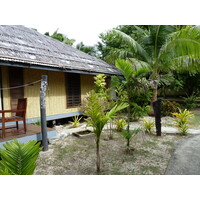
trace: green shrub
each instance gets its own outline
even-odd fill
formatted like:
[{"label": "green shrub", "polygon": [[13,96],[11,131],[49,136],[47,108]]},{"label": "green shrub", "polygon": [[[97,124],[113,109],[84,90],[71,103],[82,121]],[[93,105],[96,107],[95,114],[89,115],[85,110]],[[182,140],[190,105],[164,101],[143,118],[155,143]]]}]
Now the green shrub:
[{"label": "green shrub", "polygon": [[69,124],[70,122],[72,124],[72,128],[75,128],[80,126],[80,119],[81,121],[82,117],[79,118],[78,116],[74,116],[73,119],[72,123],[70,120]]},{"label": "green shrub", "polygon": [[142,128],[136,128],[132,130],[125,130],[121,132],[118,133],[127,140],[127,144],[126,144],[128,152],[130,149],[130,141],[133,136],[134,135],[138,134],[141,130],[142,132]]},{"label": "green shrub", "polygon": [[33,123],[34,125],[41,126],[41,121],[37,121]]},{"label": "green shrub", "polygon": [[182,106],[178,103],[173,101],[168,101],[168,100],[166,101],[162,101],[161,115],[164,116],[173,116],[172,113],[177,112],[178,112],[181,107]]},{"label": "green shrub", "polygon": [[40,149],[41,151],[40,144],[35,141],[29,141],[29,142],[25,144],[23,143],[19,143],[17,139],[13,139],[15,140],[11,142],[6,142],[6,144],[4,144],[5,149],[0,148],[0,154],[1,158],[0,165],[0,175],[32,175],[37,165],[36,161],[39,155]]},{"label": "green shrub", "polygon": [[177,126],[179,130],[180,130],[182,135],[186,135],[188,134],[187,129],[188,131],[188,126],[187,124],[189,120],[190,119],[194,117],[194,116],[190,111],[186,109],[183,111],[182,112],[179,108],[179,113],[172,113],[172,115],[176,117]]},{"label": "green shrub", "polygon": [[146,105],[148,106],[141,106],[135,103],[132,103],[131,106],[131,121],[137,121],[142,117],[146,115],[147,115],[147,114],[150,110],[150,106]]},{"label": "green shrub", "polygon": [[152,128],[153,128],[155,124],[154,120],[153,122],[144,120],[143,122],[144,128],[146,133],[152,134]]},{"label": "green shrub", "polygon": [[198,106],[197,101],[198,100],[200,100],[200,97],[197,96],[193,93],[191,96],[183,97],[184,102],[185,106],[186,109],[190,109],[195,108]]},{"label": "green shrub", "polygon": [[119,133],[120,132],[127,126],[126,120],[124,119],[118,119],[116,120],[115,121],[116,129]]}]

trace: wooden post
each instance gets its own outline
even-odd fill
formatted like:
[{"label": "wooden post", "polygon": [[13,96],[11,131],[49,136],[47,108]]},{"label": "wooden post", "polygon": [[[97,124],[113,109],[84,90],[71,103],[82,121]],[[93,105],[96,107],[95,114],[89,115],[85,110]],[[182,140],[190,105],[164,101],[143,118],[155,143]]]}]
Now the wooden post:
[{"label": "wooden post", "polygon": [[155,118],[156,132],[156,134],[157,136],[161,136],[161,99],[158,100],[153,102],[153,106]]},{"label": "wooden post", "polygon": [[42,137],[42,141],[43,151],[47,151],[48,149],[48,141],[47,134],[46,117],[46,89],[48,84],[47,81],[47,75],[42,75],[41,85],[40,92],[40,104],[41,120],[41,125]]}]

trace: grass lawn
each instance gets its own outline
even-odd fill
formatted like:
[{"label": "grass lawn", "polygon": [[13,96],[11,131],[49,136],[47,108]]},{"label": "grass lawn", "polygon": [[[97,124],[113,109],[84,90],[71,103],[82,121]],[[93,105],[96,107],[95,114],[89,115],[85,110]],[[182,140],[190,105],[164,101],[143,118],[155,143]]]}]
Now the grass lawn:
[{"label": "grass lawn", "polygon": [[[132,139],[131,144],[133,150],[130,155],[126,153],[125,148],[126,140],[116,133],[115,132],[113,140],[108,140],[108,133],[104,131],[100,141],[101,167],[101,175],[129,175],[164,174],[175,145],[179,141],[184,137],[173,135],[165,135],[158,137],[151,135],[147,135],[139,134]],[[95,136],[90,136],[83,138],[78,138],[73,136],[69,136],[50,145],[49,146],[49,152],[41,152],[35,174],[58,174],[62,175],[66,174],[77,175],[79,174],[88,175],[96,174],[96,155]]]}]

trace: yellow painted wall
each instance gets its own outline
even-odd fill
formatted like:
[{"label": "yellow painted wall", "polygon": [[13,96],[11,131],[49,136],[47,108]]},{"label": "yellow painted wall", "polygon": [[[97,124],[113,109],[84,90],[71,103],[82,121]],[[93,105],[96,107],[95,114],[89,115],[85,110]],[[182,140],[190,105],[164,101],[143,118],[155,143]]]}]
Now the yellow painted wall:
[{"label": "yellow painted wall", "polygon": [[[23,70],[24,80],[24,85],[41,79],[41,75],[48,75],[48,84],[46,102],[46,110],[47,116],[52,115],[63,114],[73,112],[80,111],[80,108],[67,108],[66,91],[65,72],[57,72],[40,70],[24,68]],[[27,113],[27,118],[33,118],[40,117],[40,107],[39,103],[40,89],[40,82],[30,86],[24,87],[24,97],[28,98]],[[86,93],[90,91],[93,87],[94,80],[92,75],[87,75],[81,74],[81,99],[83,100],[86,95]],[[3,92],[4,109],[10,109],[10,94],[8,89]],[[8,67],[2,67],[3,87],[9,87],[8,74]]]}]

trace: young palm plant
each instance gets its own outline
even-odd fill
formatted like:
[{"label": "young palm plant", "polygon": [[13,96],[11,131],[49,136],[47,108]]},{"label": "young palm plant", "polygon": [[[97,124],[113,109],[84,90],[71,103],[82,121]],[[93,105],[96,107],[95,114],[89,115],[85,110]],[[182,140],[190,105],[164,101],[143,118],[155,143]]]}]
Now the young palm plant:
[{"label": "young palm plant", "polygon": [[36,143],[36,141],[29,141],[29,142],[25,144],[23,143],[19,143],[17,139],[13,139],[15,140],[11,142],[6,142],[6,144],[4,144],[5,149],[0,149],[0,155],[1,159],[0,164],[0,175],[31,175],[33,174],[36,167],[37,166],[36,161],[39,155],[40,149],[41,151],[40,144],[41,143]]},{"label": "young palm plant", "polygon": [[[200,61],[200,26],[182,26],[172,25],[174,26],[166,25],[151,25],[145,27],[147,29],[136,26],[134,27],[139,31],[141,36],[140,40],[135,39],[128,35],[118,30],[114,29],[108,32],[108,35],[117,37],[122,39],[128,48],[126,48],[127,53],[124,53],[124,49],[118,49],[115,53],[113,50],[113,56],[120,58],[127,59],[132,62],[133,66],[137,69],[143,67],[148,67],[151,71],[151,75],[150,77],[152,89],[153,89],[152,102],[156,101],[157,99],[158,88],[160,80],[160,76],[161,72],[167,73],[171,70],[177,70],[181,71],[186,70],[191,70],[196,71],[200,69],[199,65]],[[129,57],[126,56],[129,55]]]},{"label": "young palm plant", "polygon": [[85,115],[89,117],[87,120],[89,125],[93,127],[93,132],[95,133],[96,137],[96,150],[97,160],[96,164],[97,168],[97,173],[101,172],[100,171],[100,151],[99,153],[100,147],[99,149],[100,143],[100,137],[103,129],[106,123],[114,117],[117,112],[127,107],[128,105],[125,103],[119,105],[115,105],[109,112],[106,112],[106,102],[105,98],[102,98],[93,90],[87,94],[85,105],[83,106]]},{"label": "young palm plant", "polygon": [[127,153],[130,153],[130,141],[133,136],[139,133],[142,129],[143,128],[136,128],[132,130],[125,130],[121,132],[119,132],[120,135],[126,139],[127,143],[126,145],[127,149]]},{"label": "young palm plant", "polygon": [[[134,104],[131,99],[135,94],[139,94],[137,95],[144,94],[145,89],[148,89],[148,84],[143,76],[147,74],[149,71],[149,69],[144,66],[139,69],[135,69],[134,71],[134,66],[128,61],[121,59],[117,59],[115,64],[117,68],[121,71],[123,75],[125,80],[121,83],[120,84],[120,88],[121,86],[126,93],[127,97],[125,100],[128,104],[128,118],[127,122],[128,122],[127,130],[129,131],[131,116],[131,106],[135,105]],[[116,85],[116,87],[118,83],[119,84],[118,82]]]}]

